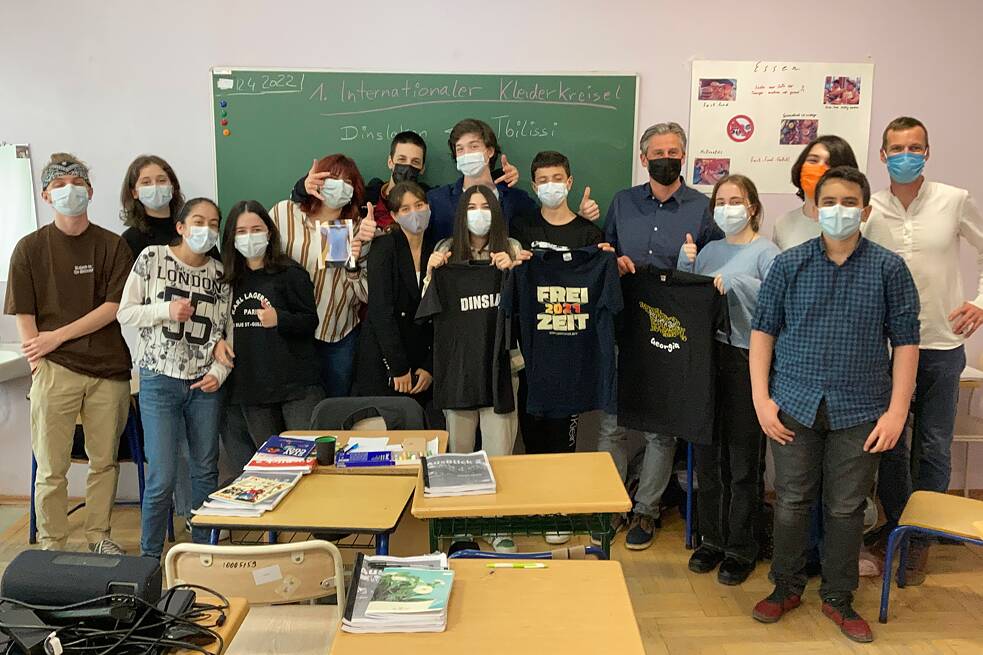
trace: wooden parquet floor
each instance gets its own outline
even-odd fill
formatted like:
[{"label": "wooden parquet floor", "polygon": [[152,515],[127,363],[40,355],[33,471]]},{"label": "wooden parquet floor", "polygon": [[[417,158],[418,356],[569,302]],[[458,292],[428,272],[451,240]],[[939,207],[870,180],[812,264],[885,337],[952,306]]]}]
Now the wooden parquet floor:
[{"label": "wooden parquet floor", "polygon": [[[714,575],[699,575],[689,572],[686,565],[690,552],[683,548],[683,522],[675,518],[668,520],[650,549],[639,552],[624,549],[622,534],[615,541],[612,557],[622,563],[639,627],[649,655],[801,655],[863,653],[871,655],[983,655],[983,550],[960,545],[934,546],[925,585],[901,590],[893,589],[889,624],[876,623],[881,579],[863,579],[854,607],[872,624],[877,641],[870,645],[850,643],[821,612],[816,579],[809,584],[802,606],[773,626],[756,623],[749,615],[754,604],[773,589],[767,579],[767,562],[760,566],[746,583],[737,587],[719,586]],[[407,514],[392,541],[392,554],[415,554],[427,550],[425,526]],[[113,516],[114,536],[130,553],[139,551],[139,511],[133,507],[118,507]],[[19,503],[25,514],[0,535],[0,570],[27,545],[27,503]],[[82,521],[84,509],[72,516],[73,548],[83,549]],[[521,550],[546,550],[544,542],[531,538],[517,539]],[[187,539],[187,533],[178,525],[179,539]],[[258,540],[262,536],[255,532],[248,537]]]}]

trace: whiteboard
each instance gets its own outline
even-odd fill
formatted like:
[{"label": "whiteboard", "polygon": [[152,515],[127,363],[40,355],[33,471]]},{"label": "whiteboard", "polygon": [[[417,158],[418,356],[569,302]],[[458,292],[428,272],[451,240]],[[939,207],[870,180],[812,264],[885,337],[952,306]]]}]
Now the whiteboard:
[{"label": "whiteboard", "polygon": [[18,241],[26,235],[36,230],[38,226],[35,206],[29,146],[0,143],[0,282],[6,282],[8,278],[10,257]]}]

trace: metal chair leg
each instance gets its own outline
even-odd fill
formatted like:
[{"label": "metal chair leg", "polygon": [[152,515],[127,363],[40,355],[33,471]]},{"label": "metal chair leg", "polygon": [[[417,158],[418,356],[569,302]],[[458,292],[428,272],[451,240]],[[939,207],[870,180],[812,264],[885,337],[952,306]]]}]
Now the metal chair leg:
[{"label": "metal chair leg", "polygon": [[31,467],[31,482],[30,497],[29,520],[29,544],[33,545],[37,543],[37,519],[35,503],[35,493],[37,473],[37,463],[32,450]]},{"label": "metal chair leg", "polygon": [[[895,527],[889,535],[884,564],[884,569],[882,575],[882,584],[881,599],[879,619],[879,623],[887,623],[890,587],[893,570],[894,556],[899,544],[904,544],[908,539],[908,534],[910,530],[910,526],[902,526]],[[899,573],[902,573],[904,568],[904,557],[902,553],[899,563]]]},{"label": "metal chair leg", "polygon": [[686,501],[685,533],[684,538],[685,548],[690,549],[695,547],[693,535],[693,519],[692,515],[693,505],[693,484],[694,476],[693,471],[694,467],[693,462],[693,443],[687,443],[687,478]]}]

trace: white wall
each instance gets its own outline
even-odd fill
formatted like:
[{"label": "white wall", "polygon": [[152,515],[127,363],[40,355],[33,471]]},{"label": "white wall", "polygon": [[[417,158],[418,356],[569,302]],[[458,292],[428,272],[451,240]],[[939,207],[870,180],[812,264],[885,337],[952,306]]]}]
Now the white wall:
[{"label": "white wall", "polygon": [[[876,157],[882,126],[899,113],[921,117],[930,127],[933,157],[926,170],[929,176],[969,189],[983,199],[979,153],[983,152],[983,134],[976,126],[983,101],[983,88],[974,83],[983,54],[977,27],[983,22],[983,2],[944,0],[930,5],[916,0],[831,0],[803,7],[765,0],[684,2],[627,0],[598,3],[590,0],[544,1],[500,0],[469,11],[476,4],[429,1],[348,3],[302,0],[219,2],[184,0],[150,3],[114,0],[72,5],[48,1],[0,4],[0,140],[32,145],[36,177],[49,153],[67,149],[91,164],[95,194],[90,215],[100,225],[119,230],[118,188],[127,163],[140,152],[161,154],[175,167],[189,196],[215,193],[208,68],[218,65],[330,69],[493,72],[498,71],[637,71],[641,77],[639,127],[665,119],[688,123],[691,59],[795,61],[872,61],[876,64],[869,171],[874,188],[884,187],[888,177]],[[22,382],[0,387],[0,435],[5,455],[0,466],[0,494],[25,494],[28,487],[29,430]],[[768,196],[763,200],[772,219],[796,205],[793,196]],[[963,264],[968,296],[975,296],[975,264],[964,247]],[[17,339],[12,319],[0,318],[0,342]],[[978,360],[982,343],[977,336],[970,344],[971,359]],[[51,220],[44,203],[40,203],[40,221]]]}]

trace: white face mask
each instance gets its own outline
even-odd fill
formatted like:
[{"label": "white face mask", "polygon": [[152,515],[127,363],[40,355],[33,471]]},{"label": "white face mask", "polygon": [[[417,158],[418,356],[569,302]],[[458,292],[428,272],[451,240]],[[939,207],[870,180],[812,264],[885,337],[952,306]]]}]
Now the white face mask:
[{"label": "white face mask", "polygon": [[456,163],[457,170],[467,177],[474,177],[480,174],[488,165],[483,152],[472,152],[457,156]]},{"label": "white face mask", "polygon": [[738,234],[744,229],[748,222],[747,208],[743,205],[719,205],[714,208],[714,220],[726,236],[733,236]]},{"label": "white face mask", "polygon": [[173,196],[173,187],[168,183],[163,185],[154,185],[142,186],[137,188],[139,199],[142,204],[149,209],[155,211],[161,209],[169,204]]},{"label": "white face mask", "polygon": [[254,233],[241,234],[235,235],[235,248],[244,257],[248,259],[259,257],[264,254],[269,243],[269,237],[268,232],[252,232]]},{"label": "white face mask", "polygon": [[321,193],[325,204],[330,208],[335,209],[341,208],[349,204],[353,196],[354,189],[352,185],[342,180],[333,178],[326,178],[324,182]]},{"label": "white face mask", "polygon": [[469,231],[477,236],[482,237],[487,235],[490,230],[492,217],[490,209],[469,209],[467,215],[467,222]]},{"label": "white face mask", "polygon": [[219,236],[218,231],[212,229],[207,226],[189,226],[185,235],[185,240],[192,252],[199,254],[204,254],[210,251],[217,244]]},{"label": "white face mask", "polygon": [[552,209],[560,206],[566,198],[568,194],[568,190],[566,184],[558,182],[548,182],[539,185],[536,190],[539,199],[543,206]]},{"label": "white face mask", "polygon": [[49,193],[54,209],[63,216],[74,217],[81,215],[86,211],[89,199],[88,194],[88,189],[83,186],[69,184],[53,189]]}]

